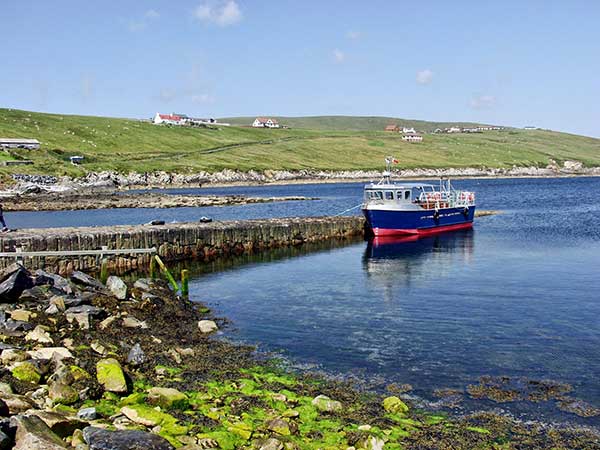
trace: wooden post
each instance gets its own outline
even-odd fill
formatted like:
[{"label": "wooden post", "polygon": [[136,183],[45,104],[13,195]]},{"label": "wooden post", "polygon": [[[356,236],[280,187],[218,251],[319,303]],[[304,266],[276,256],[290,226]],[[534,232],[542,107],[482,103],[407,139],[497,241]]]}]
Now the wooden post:
[{"label": "wooden post", "polygon": [[152,256],[151,255],[150,264],[150,277],[151,279],[155,279],[157,275],[156,272],[156,261],[154,257]]},{"label": "wooden post", "polygon": [[108,277],[108,258],[104,257],[106,258],[102,258],[101,264],[100,277],[100,281],[104,284],[106,284]]},{"label": "wooden post", "polygon": [[181,271],[181,292],[183,296],[187,298],[189,295],[189,272],[186,268]]},{"label": "wooden post", "polygon": [[155,255],[154,257],[161,270],[173,288],[175,292],[179,292],[179,286],[178,284],[168,269],[164,264],[158,255]]}]

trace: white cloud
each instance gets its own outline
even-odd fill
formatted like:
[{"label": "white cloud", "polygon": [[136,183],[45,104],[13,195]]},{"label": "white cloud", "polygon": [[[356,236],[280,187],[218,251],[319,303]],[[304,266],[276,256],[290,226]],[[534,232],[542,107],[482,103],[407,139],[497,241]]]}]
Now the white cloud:
[{"label": "white cloud", "polygon": [[140,19],[132,20],[129,23],[128,27],[131,32],[136,32],[145,30],[151,21],[157,20],[161,16],[155,9],[151,9],[146,11]]},{"label": "white cloud", "polygon": [[341,63],[345,61],[346,57],[345,53],[338,49],[334,49],[333,52],[333,59],[335,63]]},{"label": "white cloud", "polygon": [[346,34],[346,38],[350,39],[351,40],[356,40],[362,37],[362,33],[358,31],[348,31]]},{"label": "white cloud", "polygon": [[416,83],[424,85],[429,84],[432,80],[434,73],[429,69],[423,69],[425,70],[418,71],[416,75]]},{"label": "white cloud", "polygon": [[200,104],[214,103],[214,98],[212,95],[208,94],[194,94],[196,95],[192,95],[190,99],[193,103]]},{"label": "white cloud", "polygon": [[473,97],[470,101],[470,107],[474,109],[488,109],[492,108],[496,105],[497,101],[496,97],[492,95],[481,95]]},{"label": "white cloud", "polygon": [[157,19],[161,16],[160,15],[156,10],[152,9],[151,9],[147,11],[146,12],[144,15],[145,18],[150,19]]},{"label": "white cloud", "polygon": [[194,11],[193,15],[195,18],[203,22],[212,23],[222,27],[235,24],[241,21],[243,16],[239,7],[235,0],[226,0],[210,1],[210,0],[198,6]]}]

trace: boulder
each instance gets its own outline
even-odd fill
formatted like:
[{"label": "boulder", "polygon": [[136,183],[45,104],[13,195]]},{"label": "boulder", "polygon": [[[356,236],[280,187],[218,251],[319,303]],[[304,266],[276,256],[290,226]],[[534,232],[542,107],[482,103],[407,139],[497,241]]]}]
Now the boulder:
[{"label": "boulder", "polygon": [[37,286],[33,286],[32,288],[26,289],[22,292],[17,301],[21,303],[26,302],[36,302],[38,303],[43,302],[47,299],[48,295],[47,295],[46,291]]},{"label": "boulder", "polygon": [[95,318],[98,318],[105,314],[104,309],[97,307],[89,305],[79,305],[77,306],[71,306],[65,310],[65,314],[87,314]]},{"label": "boulder", "polygon": [[218,327],[214,321],[210,320],[200,320],[198,323],[198,328],[201,332],[205,334],[213,332],[218,330]]},{"label": "boulder", "polygon": [[134,328],[147,329],[148,327],[147,323],[145,321],[141,321],[138,319],[132,316],[127,316],[123,318],[122,323],[125,328]]},{"label": "boulder", "polygon": [[94,420],[98,418],[98,414],[96,408],[94,407],[87,407],[89,408],[84,408],[80,409],[77,413],[77,418],[84,420]]},{"label": "boulder", "polygon": [[104,289],[104,285],[99,281],[92,277],[80,271],[75,271],[71,274],[70,278],[74,283],[82,285],[88,287],[101,290]]},{"label": "boulder", "polygon": [[66,358],[73,358],[72,354],[67,348],[63,347],[47,347],[43,348],[40,348],[36,350],[27,351],[26,353],[33,359],[45,359],[50,360],[59,361]]},{"label": "boulder", "polygon": [[6,349],[2,351],[0,358],[3,364],[7,364],[16,362],[25,361],[29,359],[29,355],[25,351],[17,349]]},{"label": "boulder", "polygon": [[24,337],[26,341],[32,341],[37,342],[43,344],[53,344],[54,342],[50,335],[42,326],[38,325]]},{"label": "boulder", "polygon": [[104,389],[110,392],[121,393],[127,392],[127,386],[124,374],[118,361],[113,358],[106,358],[98,361],[96,365],[97,377],[98,383],[102,385]]},{"label": "boulder", "polygon": [[79,400],[79,394],[77,390],[76,390],[68,384],[61,382],[56,382],[49,385],[48,396],[54,404],[60,404],[69,405],[74,403]]},{"label": "boulder", "polygon": [[120,278],[116,276],[109,276],[106,283],[106,286],[115,297],[120,300],[125,300],[127,297],[127,286],[124,281]]},{"label": "boulder", "polygon": [[133,287],[142,291],[148,292],[152,292],[153,290],[157,289],[158,286],[154,279],[147,278],[141,278],[137,280],[136,280],[133,286]]},{"label": "boulder", "polygon": [[[16,301],[25,289],[33,288],[33,281],[28,271],[22,266],[14,264],[8,267],[15,270],[0,283],[0,302],[8,303]],[[9,269],[5,269],[6,272]]]},{"label": "boulder", "polygon": [[145,353],[143,351],[139,343],[136,343],[131,349],[128,354],[127,359],[127,363],[133,366],[138,366],[144,363],[146,359]]},{"label": "boulder", "polygon": [[65,444],[38,416],[25,416],[19,415],[11,418],[11,422],[16,428],[15,445],[14,450],[31,450],[35,449],[46,450],[57,450],[66,448]]},{"label": "boulder", "polygon": [[282,450],[284,449],[284,445],[278,440],[274,438],[270,438],[257,445],[258,449],[259,450]]},{"label": "boulder", "polygon": [[397,396],[391,396],[383,399],[383,407],[387,412],[394,413],[399,413],[403,414],[408,412],[409,410],[408,406]]},{"label": "boulder", "polygon": [[328,397],[324,395],[319,395],[313,399],[311,403],[320,411],[325,412],[334,412],[342,410],[342,405],[339,401],[333,400]]},{"label": "boulder", "polygon": [[33,329],[34,325],[28,322],[23,321],[19,321],[11,319],[7,319],[3,324],[4,328],[9,331],[14,332],[28,331]]},{"label": "boulder", "polygon": [[21,381],[30,383],[34,384],[38,384],[41,380],[41,374],[35,365],[28,361],[24,361],[16,364],[11,371],[13,377]]},{"label": "boulder", "polygon": [[83,436],[86,443],[90,446],[90,450],[174,450],[174,447],[165,439],[158,435],[143,431],[133,430],[110,431],[95,427],[88,427],[83,430]]},{"label": "boulder", "polygon": [[15,320],[16,321],[20,321],[29,322],[31,318],[36,316],[36,313],[33,312],[28,310],[22,309],[17,309],[10,312],[11,319]]},{"label": "boulder", "polygon": [[28,398],[24,396],[15,394],[11,394],[3,392],[0,392],[0,398],[8,407],[9,411],[11,415],[19,414],[28,410],[36,407],[35,403],[34,403]]},{"label": "boulder", "polygon": [[140,412],[140,408],[139,408],[125,406],[121,408],[120,412],[133,422],[139,424],[149,427],[153,427],[159,425],[161,421],[161,416],[159,415],[154,416],[154,415],[143,414],[143,412]]},{"label": "boulder", "polygon": [[288,436],[292,434],[290,429],[290,425],[287,421],[280,418],[277,418],[270,420],[266,423],[266,427],[268,430],[283,436]]},{"label": "boulder", "polygon": [[163,409],[169,409],[173,408],[184,409],[188,406],[188,398],[185,394],[173,388],[157,387],[153,387],[148,392],[147,402],[152,405],[159,406]]},{"label": "boulder", "polygon": [[37,410],[28,412],[28,415],[32,415],[39,418],[57,435],[62,438],[69,436],[71,436],[76,429],[82,429],[86,427],[87,423],[76,418],[70,417],[64,414],[53,411],[44,411]]}]

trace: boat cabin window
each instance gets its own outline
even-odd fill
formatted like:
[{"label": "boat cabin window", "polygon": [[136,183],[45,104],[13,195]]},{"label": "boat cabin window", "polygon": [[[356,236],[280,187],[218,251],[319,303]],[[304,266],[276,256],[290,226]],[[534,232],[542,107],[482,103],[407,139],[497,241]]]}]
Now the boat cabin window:
[{"label": "boat cabin window", "polygon": [[388,200],[393,200],[394,198],[394,193],[391,191],[385,191],[385,199]]},{"label": "boat cabin window", "polygon": [[382,200],[383,198],[383,192],[381,191],[374,190],[370,191],[367,191],[367,198],[370,200]]},{"label": "boat cabin window", "polygon": [[406,200],[410,199],[410,194],[411,196],[410,190],[409,192],[408,190],[404,192],[404,199]]}]

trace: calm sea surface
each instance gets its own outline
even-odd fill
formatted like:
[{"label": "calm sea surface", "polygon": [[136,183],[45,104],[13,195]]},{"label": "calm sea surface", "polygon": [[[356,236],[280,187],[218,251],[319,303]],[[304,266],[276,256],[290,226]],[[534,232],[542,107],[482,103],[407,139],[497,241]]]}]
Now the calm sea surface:
[{"label": "calm sea surface", "polygon": [[[282,252],[276,257],[247,258],[233,265],[214,264],[197,269],[191,284],[191,295],[212,307],[216,314],[231,318],[232,326],[224,332],[231,339],[259,345],[261,350],[278,352],[297,365],[313,365],[332,374],[356,374],[383,384],[392,382],[413,384],[415,396],[432,402],[434,388],[464,388],[484,375],[553,379],[574,385],[573,395],[600,409],[600,188],[600,178],[553,179],[456,180],[455,186],[477,191],[479,209],[500,209],[503,214],[476,219],[474,231],[449,233],[413,242],[397,242],[380,245],[359,241],[340,247],[330,246],[311,252]],[[176,192],[239,194],[258,196],[304,195],[317,197],[321,200],[227,207],[32,213],[6,213],[10,227],[91,225],[142,223],[155,219],[186,221],[205,216],[224,219],[335,214],[361,202],[362,183],[332,184],[180,190]],[[567,420],[598,426],[598,418],[581,419],[559,411],[553,402],[496,404],[483,401],[476,407],[501,407],[517,415]]]}]

